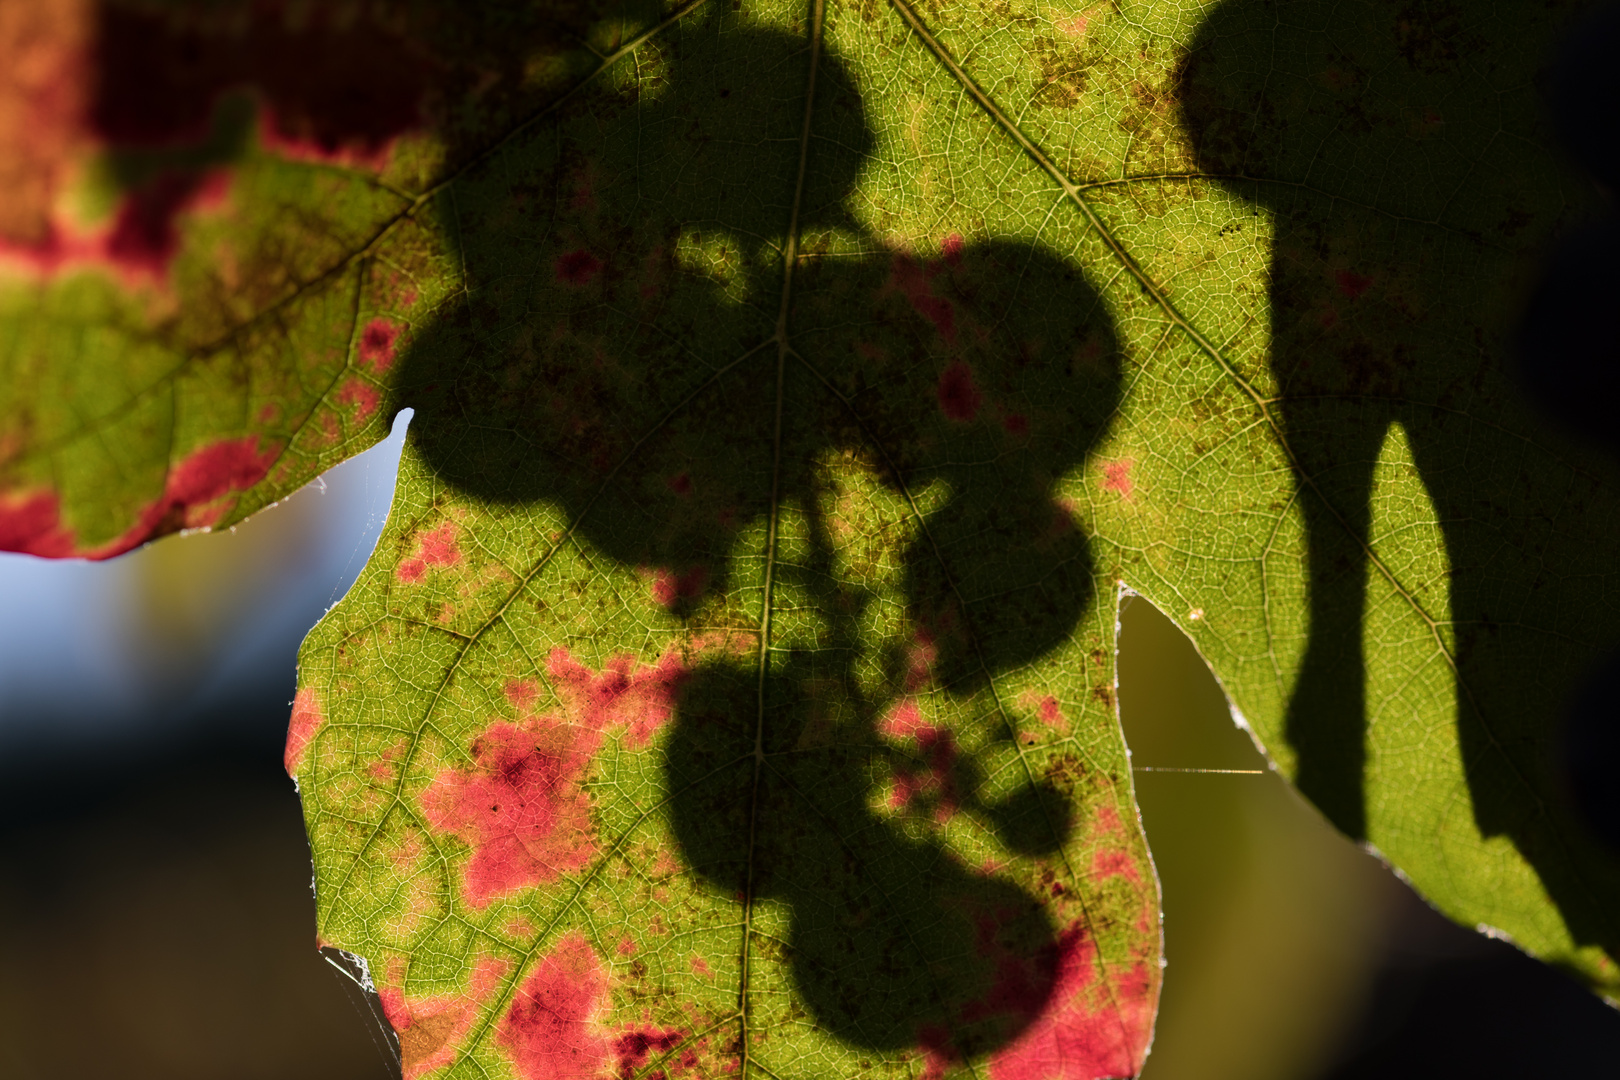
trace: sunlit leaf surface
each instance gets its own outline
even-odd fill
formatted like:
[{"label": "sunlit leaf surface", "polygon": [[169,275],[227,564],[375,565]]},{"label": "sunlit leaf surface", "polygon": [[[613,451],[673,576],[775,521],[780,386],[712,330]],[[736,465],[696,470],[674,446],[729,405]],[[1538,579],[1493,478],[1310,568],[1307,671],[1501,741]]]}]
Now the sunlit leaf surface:
[{"label": "sunlit leaf surface", "polygon": [[1117,586],[1138,589],[1187,628],[1276,762],[1340,829],[1374,845],[1453,918],[1492,927],[1614,993],[1620,872],[1573,821],[1558,785],[1556,712],[1612,626],[1614,475],[1530,416],[1500,374],[1502,345],[1538,248],[1585,196],[1542,141],[1530,79],[1564,15],[1528,5],[919,3],[739,1],[665,6],[384,5],[340,17],[225,4],[7,6],[0,45],[28,58],[0,95],[0,138],[19,193],[0,220],[0,547],[53,556],[114,554],[176,528],[234,522],[378,439],[398,408],[416,410],[389,525],[362,579],[305,643],[287,750],[313,840],[321,940],[366,958],[403,1051],[405,1073],[539,1077],[982,1075],[1007,1080],[1132,1076],[1148,1047],[1160,976],[1157,884],[1134,807],[1112,686]]}]

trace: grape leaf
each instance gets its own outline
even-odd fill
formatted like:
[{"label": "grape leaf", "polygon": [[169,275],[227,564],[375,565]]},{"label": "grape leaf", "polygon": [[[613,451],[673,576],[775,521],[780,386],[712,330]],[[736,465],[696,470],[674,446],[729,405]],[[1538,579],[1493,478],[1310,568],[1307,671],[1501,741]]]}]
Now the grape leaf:
[{"label": "grape leaf", "polygon": [[[1556,775],[1557,708],[1603,644],[1616,505],[1613,468],[1537,420],[1498,369],[1531,254],[1586,198],[1542,139],[1530,80],[1566,13],[1522,4],[1474,11],[1441,3],[803,3],[710,1],[662,8],[399,6],[342,19],[227,7],[60,7],[96,24],[34,33],[32,71],[101,73],[86,101],[12,90],[66,134],[15,142],[26,192],[5,221],[0,546],[54,556],[115,554],[167,530],[234,522],[376,439],[397,409],[415,409],[389,525],[360,581],[305,642],[286,758],[305,796],[323,941],[365,956],[401,1043],[405,1072],[545,1076],[955,1074],[1021,1079],[1134,1075],[1146,1053],[1160,978],[1157,885],[1136,813],[1113,701],[1114,612],[1121,583],[1144,593],[1186,628],[1275,762],[1343,831],[1374,846],[1454,919],[1491,927],[1614,994],[1620,872],[1571,816]],[[143,83],[128,55],[176,59]]]}]

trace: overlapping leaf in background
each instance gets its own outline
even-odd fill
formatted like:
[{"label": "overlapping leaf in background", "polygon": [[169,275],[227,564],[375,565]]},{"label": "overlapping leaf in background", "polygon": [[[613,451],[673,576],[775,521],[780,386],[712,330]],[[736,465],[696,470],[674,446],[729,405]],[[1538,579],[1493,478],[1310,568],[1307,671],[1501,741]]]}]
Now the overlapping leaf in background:
[{"label": "overlapping leaf in background", "polygon": [[390,523],[365,575],[305,643],[286,759],[306,798],[323,940],[365,956],[401,1042],[407,1075],[943,1075],[970,1069],[1012,1079],[1132,1075],[1146,1053],[1159,978],[1158,899],[1112,706],[1114,610],[1119,582],[1145,593],[1187,628],[1274,759],[1341,829],[1374,845],[1453,918],[1494,927],[1613,994],[1620,872],[1573,820],[1558,786],[1556,714],[1569,687],[1608,640],[1615,508],[1613,466],[1565,442],[1522,407],[1499,370],[1503,342],[1539,245],[1580,211],[1580,185],[1541,144],[1531,79],[1568,12],[1515,4],[1060,4],[743,3],[667,6],[367,4],[335,12],[236,4],[7,6],[0,45],[14,54],[0,127],[14,197],[4,210],[0,546],[49,556],[114,554],[175,528],[234,522],[376,440],[395,409],[416,409]]}]

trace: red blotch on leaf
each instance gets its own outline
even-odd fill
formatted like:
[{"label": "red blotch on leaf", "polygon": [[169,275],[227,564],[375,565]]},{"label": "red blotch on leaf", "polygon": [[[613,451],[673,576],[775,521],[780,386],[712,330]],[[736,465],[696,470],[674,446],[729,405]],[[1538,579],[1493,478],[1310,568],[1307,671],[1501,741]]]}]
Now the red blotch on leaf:
[{"label": "red blotch on leaf", "polygon": [[90,559],[107,559],[133,549],[150,540],[186,528],[206,527],[217,523],[234,504],[232,494],[251,488],[266,476],[279,453],[274,446],[260,452],[258,437],[252,437],[220,442],[197,450],[169,471],[163,495],[144,510],[134,525],[121,537],[91,551],[79,553]]},{"label": "red blotch on leaf", "polygon": [[577,930],[564,935],[524,982],[497,1031],[496,1042],[510,1053],[515,1071],[522,1080],[600,1080],[608,1070],[613,1047],[609,1038],[599,1030],[600,1015],[607,1000],[608,978],[604,968],[591,946]]},{"label": "red blotch on leaf", "polygon": [[356,378],[351,378],[344,383],[336,396],[337,404],[356,407],[355,418],[356,423],[363,423],[375,413],[380,405],[381,393],[374,385]]},{"label": "red blotch on leaf", "polygon": [[940,408],[948,419],[958,422],[970,422],[977,416],[983,401],[982,395],[976,385],[971,368],[965,362],[958,360],[945,369],[939,380],[937,392]]},{"label": "red blotch on leaf", "polygon": [[396,579],[408,584],[417,584],[423,580],[429,567],[447,567],[459,564],[462,557],[457,546],[458,531],[454,522],[446,521],[434,529],[419,533],[413,555],[400,563],[396,568]]},{"label": "red blotch on leaf", "polygon": [[74,554],[75,543],[72,532],[61,525],[58,495],[48,492],[39,492],[34,494],[0,496],[0,551],[25,553],[48,558],[62,558]]},{"label": "red blotch on leaf", "polygon": [[564,254],[558,257],[555,263],[555,276],[559,282],[577,286],[586,284],[593,279],[602,268],[602,261],[587,250],[581,248]]},{"label": "red blotch on leaf", "polygon": [[1050,726],[1058,726],[1065,718],[1055,697],[1049,695],[1042,698],[1037,705],[1037,713],[1042,722]]},{"label": "red blotch on leaf", "polygon": [[441,771],[421,799],[429,825],[462,838],[474,849],[465,872],[463,894],[470,907],[482,908],[495,898],[526,887],[552,882],[585,866],[597,850],[589,813],[589,801],[579,782],[599,742],[599,733],[542,717],[518,725],[496,722],[473,744],[474,769]]},{"label": "red blotch on leaf", "polygon": [[952,774],[959,754],[951,732],[930,725],[920,724],[913,727],[911,733],[923,761],[922,769],[904,766],[897,770],[890,806],[897,810],[926,800],[934,804],[934,820],[942,825],[954,816],[960,802]]},{"label": "red blotch on leaf", "polygon": [[907,692],[913,692],[927,685],[932,679],[932,667],[938,657],[938,648],[933,634],[928,630],[919,628],[915,633],[913,643],[908,650],[905,680],[905,688]]},{"label": "red blotch on leaf", "polygon": [[880,724],[881,733],[894,738],[908,738],[921,728],[925,727],[917,702],[911,698],[904,698],[893,707],[884,717]]},{"label": "red blotch on leaf", "polygon": [[692,490],[692,482],[690,476],[687,472],[683,472],[673,477],[669,478],[666,482],[670,490],[676,494],[684,496],[690,494]]},{"label": "red blotch on leaf", "polygon": [[385,1016],[399,1037],[403,1080],[412,1080],[452,1064],[458,1055],[459,1045],[468,1033],[482,1005],[497,988],[512,968],[505,960],[486,957],[477,962],[471,974],[467,993],[412,1001],[406,998],[402,991],[391,987],[379,987],[378,994]]},{"label": "red blotch on leaf", "polygon": [[694,599],[702,594],[709,582],[709,573],[706,568],[699,566],[689,568],[678,573],[661,569],[656,572],[651,587],[653,600],[666,608],[673,607],[681,601]]},{"label": "red blotch on leaf", "polygon": [[1052,947],[1033,957],[1013,955],[993,941],[993,936],[981,930],[981,951],[996,957],[997,974],[986,996],[963,1011],[964,1020],[1004,1016],[1023,1029],[1013,1041],[992,1054],[989,1065],[990,1080],[1092,1080],[1134,1076],[1140,1071],[1151,1030],[1154,1007],[1154,987],[1144,964],[1139,964],[1111,985],[1099,976],[1096,945],[1080,925],[1065,930]]},{"label": "red blotch on leaf", "polygon": [[1022,438],[1028,435],[1029,427],[1028,418],[1023,414],[1019,413],[1004,413],[1001,418],[1003,429],[1010,435],[1016,438]]},{"label": "red blotch on leaf", "polygon": [[143,270],[154,277],[163,275],[179,247],[180,237],[175,221],[181,211],[221,202],[226,184],[224,174],[204,174],[167,172],[125,196],[106,242],[106,253],[110,261],[128,268]]},{"label": "red blotch on leaf", "polygon": [[1141,885],[1141,878],[1134,859],[1127,851],[1098,851],[1093,858],[1091,869],[1092,876],[1099,881],[1121,875],[1134,884]]},{"label": "red blotch on leaf", "polygon": [[933,296],[931,279],[940,267],[925,268],[906,256],[897,255],[892,265],[891,281],[904,295],[915,311],[930,321],[948,345],[956,342],[954,307],[949,300]]},{"label": "red blotch on leaf", "polygon": [[614,1054],[617,1061],[617,1076],[622,1080],[630,1080],[635,1074],[652,1056],[664,1054],[678,1046],[686,1038],[685,1033],[675,1030],[659,1030],[652,1027],[627,1032],[618,1036],[614,1041]]},{"label": "red blotch on leaf", "polygon": [[1335,276],[1336,283],[1339,290],[1346,297],[1353,300],[1358,298],[1366,292],[1374,283],[1375,279],[1348,271],[1339,271]]},{"label": "red blotch on leaf", "polygon": [[638,665],[634,657],[625,654],[611,658],[600,674],[572,659],[565,648],[554,648],[548,659],[547,669],[573,723],[592,731],[621,726],[626,727],[625,745],[633,750],[642,747],[671,716],[677,696],[692,673],[679,653],[668,651],[653,665]]},{"label": "red blotch on leaf", "polygon": [[360,361],[379,375],[389,369],[395,358],[395,346],[400,333],[400,326],[382,318],[374,318],[367,323],[362,332],[358,350]]},{"label": "red blotch on leaf", "polygon": [[1102,485],[1103,490],[1118,493],[1122,499],[1129,500],[1134,492],[1134,483],[1131,476],[1131,471],[1134,465],[1134,459],[1123,459],[1115,462],[1103,462],[1102,467],[1104,479]]},{"label": "red blotch on leaf", "polygon": [[317,691],[312,688],[306,687],[299,690],[296,695],[289,723],[284,753],[284,766],[289,776],[295,776],[302,761],[303,753],[324,721],[324,717]]},{"label": "red blotch on leaf", "polygon": [[506,682],[504,690],[506,698],[518,711],[521,716],[530,712],[539,695],[539,683],[532,679],[513,679]]},{"label": "red blotch on leaf", "polygon": [[960,233],[951,233],[944,238],[941,247],[941,253],[944,259],[953,269],[960,266],[964,247],[964,239]]},{"label": "red blotch on leaf", "polygon": [[0,258],[34,277],[49,278],[66,271],[86,267],[103,267],[112,271],[128,287],[164,279],[181,242],[177,219],[183,214],[219,207],[228,188],[228,173],[218,170],[207,172],[166,172],[123,195],[109,223],[86,229],[53,213],[40,234],[24,242],[0,236]]}]

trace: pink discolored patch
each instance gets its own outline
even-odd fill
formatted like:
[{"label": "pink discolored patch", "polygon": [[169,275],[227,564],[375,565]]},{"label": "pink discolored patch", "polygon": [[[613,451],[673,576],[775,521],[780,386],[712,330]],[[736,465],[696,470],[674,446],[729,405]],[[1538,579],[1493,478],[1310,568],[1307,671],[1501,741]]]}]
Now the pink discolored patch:
[{"label": "pink discolored patch", "polygon": [[80,554],[94,560],[110,558],[133,549],[150,540],[186,528],[206,527],[217,523],[235,502],[229,496],[252,487],[267,475],[279,452],[274,445],[260,452],[258,437],[251,436],[240,439],[224,441],[196,450],[168,473],[164,494],[144,510],[134,525],[122,536],[98,548]]},{"label": "pink discolored patch", "polygon": [[403,1080],[412,1080],[452,1064],[458,1055],[458,1046],[467,1034],[481,1007],[511,970],[510,962],[486,957],[474,965],[466,994],[411,1001],[399,989],[380,987],[378,993],[385,1016],[399,1037]]},{"label": "pink discolored patch", "polygon": [[423,561],[431,566],[447,567],[457,565],[461,560],[461,555],[457,547],[457,529],[453,522],[446,521],[437,528],[420,536],[418,552]]},{"label": "pink discolored patch", "polygon": [[325,720],[318,692],[309,686],[299,690],[296,695],[289,723],[284,752],[284,767],[289,776],[295,776],[301,763],[304,752]]},{"label": "pink discolored patch", "polygon": [[932,668],[938,657],[938,647],[932,633],[925,629],[919,628],[915,633],[913,642],[907,653],[905,680],[905,689],[908,693],[917,691],[932,681]]},{"label": "pink discolored patch", "polygon": [[1139,963],[1114,985],[1098,978],[1096,947],[1082,927],[1075,926],[1060,935],[1050,977],[1030,971],[1028,963],[1004,962],[986,1003],[986,1015],[1005,1014],[1023,1019],[1039,1009],[1017,1039],[990,1056],[990,1080],[1092,1080],[1135,1076],[1140,1070],[1151,1033],[1156,994],[1145,965]]},{"label": "pink discolored patch", "polygon": [[669,489],[676,494],[684,496],[689,495],[693,488],[692,481],[689,474],[684,471],[665,481]]},{"label": "pink discolored patch", "polygon": [[933,295],[931,279],[939,268],[928,269],[903,255],[896,255],[892,264],[891,285],[899,289],[916,312],[931,322],[940,336],[947,344],[954,345],[957,337],[954,308],[950,301]]},{"label": "pink discolored patch", "polygon": [[344,406],[355,406],[355,423],[363,423],[378,411],[381,399],[381,393],[374,385],[357,378],[351,378],[345,382],[336,395],[337,403]]},{"label": "pink discolored patch", "polygon": [[1098,837],[1109,837],[1123,835],[1125,830],[1123,822],[1114,806],[1104,805],[1098,808],[1093,824],[1093,836]]},{"label": "pink discolored patch", "polygon": [[589,813],[589,801],[579,782],[600,741],[598,732],[543,717],[518,725],[496,722],[473,745],[474,768],[467,770],[448,769],[440,772],[421,799],[429,825],[463,839],[473,850],[465,872],[463,895],[470,907],[483,908],[493,899],[530,886],[548,883],[584,867],[598,850]]},{"label": "pink discolored patch", "polygon": [[538,699],[540,690],[539,683],[533,679],[513,679],[507,681],[504,688],[505,696],[521,716],[529,714]]},{"label": "pink discolored patch", "polygon": [[1104,479],[1102,485],[1103,490],[1117,493],[1124,500],[1130,500],[1134,490],[1134,483],[1130,473],[1135,463],[1133,459],[1122,459],[1114,462],[1103,462],[1102,467]]},{"label": "pink discolored patch", "polygon": [[947,1029],[941,1025],[930,1024],[918,1029],[918,1041],[924,1057],[924,1069],[919,1080],[940,1080],[951,1067],[960,1061],[961,1057]]},{"label": "pink discolored patch", "polygon": [[1098,851],[1092,860],[1091,871],[1092,876],[1099,881],[1118,876],[1124,877],[1134,884],[1141,885],[1141,877],[1134,859],[1127,851]]},{"label": "pink discolored patch", "polygon": [[1029,431],[1029,425],[1027,417],[1020,413],[1003,413],[1001,419],[1004,431],[1015,438],[1023,438],[1027,436]]},{"label": "pink discolored patch", "polygon": [[360,361],[375,373],[381,374],[389,369],[395,360],[396,345],[400,334],[400,327],[384,318],[374,318],[368,322],[362,331],[358,349]]},{"label": "pink discolored patch", "polygon": [[416,584],[423,581],[430,567],[448,567],[458,565],[463,557],[458,548],[458,529],[453,521],[445,521],[436,528],[418,533],[414,554],[396,566],[396,579],[408,584]]},{"label": "pink discolored patch", "polygon": [[960,233],[953,232],[944,238],[941,245],[941,254],[947,264],[953,268],[958,268],[961,264],[964,248],[964,239]]},{"label": "pink discolored patch", "polygon": [[892,738],[908,738],[925,726],[916,699],[906,698],[896,704],[883,718],[880,724],[880,732]]},{"label": "pink discolored patch", "polygon": [[1058,24],[1058,28],[1067,36],[1074,39],[1084,38],[1089,25],[1089,18],[1082,13]]},{"label": "pink discolored patch", "polygon": [[51,492],[39,492],[28,495],[0,495],[0,551],[17,552],[49,558],[63,558],[74,554],[75,544],[73,533],[60,523],[60,498]]},{"label": "pink discolored patch", "polygon": [[1056,698],[1050,695],[1042,696],[1035,700],[1035,694],[1031,693],[1025,696],[1032,699],[1037,716],[1043,723],[1050,727],[1059,727],[1066,719]]},{"label": "pink discolored patch", "polygon": [[938,382],[937,395],[941,410],[948,419],[957,422],[969,422],[976,418],[983,402],[982,394],[976,385],[971,368],[963,361],[958,360],[945,369]]},{"label": "pink discolored patch", "polygon": [[653,665],[638,665],[633,656],[623,655],[612,657],[599,674],[572,659],[565,648],[553,648],[546,667],[573,723],[592,733],[619,726],[626,728],[625,746],[640,749],[672,715],[675,700],[692,673],[678,652],[670,650]]},{"label": "pink discolored patch", "polygon": [[690,968],[695,975],[706,978],[711,977],[713,973],[712,970],[705,960],[700,956],[693,954],[690,958]]},{"label": "pink discolored patch", "polygon": [[1336,284],[1340,293],[1352,300],[1358,299],[1362,295],[1374,284],[1375,279],[1348,271],[1338,271],[1335,276]]},{"label": "pink discolored patch", "polygon": [[617,1065],[616,1073],[620,1080],[631,1080],[638,1070],[652,1058],[666,1054],[686,1039],[685,1033],[675,1030],[661,1030],[652,1028],[627,1031],[614,1039],[613,1050]]},{"label": "pink discolored patch", "polygon": [[921,769],[905,766],[897,770],[894,790],[890,798],[890,808],[899,809],[927,802],[933,803],[935,821],[942,824],[950,820],[960,804],[953,773],[958,756],[958,751],[951,732],[930,725],[918,724],[910,731],[923,760]]},{"label": "pink discolored patch", "polygon": [[47,279],[72,270],[100,267],[111,271],[128,288],[164,281],[182,242],[178,221],[184,215],[212,210],[223,205],[229,186],[229,173],[217,170],[209,172],[166,172],[123,195],[108,223],[86,228],[53,211],[40,235],[23,242],[0,237],[0,261],[30,276]]},{"label": "pink discolored patch", "polygon": [[695,599],[703,593],[709,581],[709,571],[703,566],[693,566],[678,573],[661,569],[656,572],[650,589],[654,601],[667,608],[673,607],[682,601]]},{"label": "pink discolored patch", "polygon": [[608,982],[606,970],[590,945],[577,930],[565,934],[526,979],[498,1027],[495,1041],[510,1053],[514,1070],[522,1080],[600,1080],[608,1072],[614,1049],[613,1041],[600,1029],[601,1014],[607,1002]]},{"label": "pink discolored patch", "polygon": [[626,935],[619,942],[617,948],[618,955],[627,957],[633,955],[636,951],[636,944],[632,938]]},{"label": "pink discolored patch", "polygon": [[587,250],[580,248],[557,257],[554,267],[556,280],[569,285],[581,286],[590,282],[602,268],[603,264],[601,260]]}]

